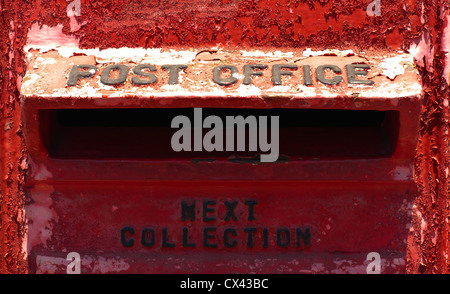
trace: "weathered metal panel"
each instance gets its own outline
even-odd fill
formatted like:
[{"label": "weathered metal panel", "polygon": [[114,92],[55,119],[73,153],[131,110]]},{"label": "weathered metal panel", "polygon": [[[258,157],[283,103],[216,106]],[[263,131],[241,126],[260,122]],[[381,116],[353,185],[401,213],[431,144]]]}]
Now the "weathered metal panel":
[{"label": "weathered metal panel", "polygon": [[[30,200],[25,210],[30,222],[27,247],[36,262],[32,268],[35,272],[59,272],[65,270],[63,257],[70,251],[82,255],[82,272],[217,273],[229,272],[278,273],[366,273],[368,252],[380,252],[384,273],[405,273],[407,240],[416,190],[413,181],[413,161],[421,103],[421,84],[409,54],[377,56],[358,55],[350,51],[242,51],[205,50],[167,51],[157,49],[137,50],[123,48],[118,50],[88,51],[63,57],[58,51],[41,52],[29,50],[29,67],[22,86],[24,133],[31,155],[27,194]],[[223,109],[261,109],[381,111],[398,113],[398,122],[386,125],[394,146],[391,153],[368,155],[360,150],[373,148],[371,128],[359,133],[363,143],[353,137],[341,147],[330,143],[331,149],[322,152],[324,141],[309,141],[300,128],[285,128],[286,140],[280,139],[280,149],[296,142],[295,136],[299,136],[300,153],[291,149],[275,162],[263,163],[248,157],[202,153],[177,156],[160,150],[172,148],[161,128],[137,136],[150,136],[149,146],[144,139],[136,142],[148,147],[161,144],[154,155],[116,157],[118,153],[110,153],[110,145],[104,145],[103,149],[86,153],[81,149],[95,149],[95,138],[103,136],[107,129],[80,128],[77,132],[67,129],[69,139],[58,141],[56,149],[66,148],[64,152],[54,152],[46,140],[59,140],[63,135],[48,139],[52,126],[62,122],[42,115],[42,111],[80,109],[173,109],[172,115],[185,108],[215,111]],[[107,122],[103,122],[115,131],[108,144],[119,144],[132,139]],[[145,76],[133,68],[143,63],[154,76]],[[89,121],[87,112],[79,112],[78,122]],[[322,136],[339,137],[338,128]],[[349,127],[356,130],[362,127],[356,119]],[[153,82],[143,85],[136,83],[136,78]],[[79,137],[82,132],[93,132],[91,137]],[[331,155],[333,148],[342,149],[338,155]],[[178,65],[168,71],[165,64]],[[286,117],[279,111],[281,123]],[[352,66],[359,67],[356,76]],[[317,156],[308,157],[305,150]]]}]

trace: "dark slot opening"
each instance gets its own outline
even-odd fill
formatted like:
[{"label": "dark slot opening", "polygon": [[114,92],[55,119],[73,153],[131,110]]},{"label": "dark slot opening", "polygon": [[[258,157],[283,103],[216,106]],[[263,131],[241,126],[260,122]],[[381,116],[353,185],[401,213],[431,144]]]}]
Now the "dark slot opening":
[{"label": "dark slot opening", "polygon": [[[181,129],[171,127],[171,123],[174,118],[181,115],[189,118],[192,128],[194,124],[194,108],[189,108],[177,109],[59,109],[39,110],[41,138],[51,157],[60,158],[118,159],[122,158],[162,160],[171,159],[212,159],[249,158],[270,153],[261,151],[259,143],[257,151],[248,151],[249,130],[245,131],[245,151],[237,151],[236,129],[234,151],[185,151],[175,152],[171,145],[172,136]],[[226,116],[243,117],[254,116],[259,124],[259,117],[266,116],[269,124],[267,132],[270,144],[270,124],[272,115],[279,117],[279,150],[280,158],[288,158],[292,160],[313,158],[326,159],[389,157],[394,152],[398,135],[399,121],[398,112],[392,111],[295,109],[242,109],[220,108],[202,108],[202,120],[211,115],[218,116],[225,126]],[[211,129],[203,128],[202,139]],[[191,132],[191,143],[192,149],[194,144],[193,128]],[[223,145],[226,146],[226,133],[224,129],[223,134]]]}]

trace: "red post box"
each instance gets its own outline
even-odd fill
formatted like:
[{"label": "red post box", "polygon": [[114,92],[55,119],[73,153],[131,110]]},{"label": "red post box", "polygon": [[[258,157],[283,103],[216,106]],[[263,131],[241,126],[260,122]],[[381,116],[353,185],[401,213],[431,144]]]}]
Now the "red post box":
[{"label": "red post box", "polygon": [[134,49],[81,50],[65,55],[56,50],[46,52],[28,51],[30,64],[22,86],[24,136],[32,160],[27,182],[28,250],[33,271],[40,273],[66,272],[69,265],[68,254],[74,252],[80,256],[79,269],[84,273],[366,273],[370,262],[368,258],[373,251],[380,256],[381,273],[400,273],[405,271],[407,241],[416,189],[413,180],[413,164],[421,106],[421,85],[409,54],[362,55],[347,51],[279,50],[222,50],[206,48],[188,50]]}]

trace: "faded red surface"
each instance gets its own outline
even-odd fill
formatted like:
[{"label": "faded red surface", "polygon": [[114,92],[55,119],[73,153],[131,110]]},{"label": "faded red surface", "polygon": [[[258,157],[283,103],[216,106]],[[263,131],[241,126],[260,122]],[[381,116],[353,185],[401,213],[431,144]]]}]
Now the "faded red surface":
[{"label": "faded red surface", "polygon": [[27,169],[27,153],[23,142],[20,113],[19,88],[26,64],[23,48],[27,42],[27,34],[34,23],[51,27],[62,26],[62,33],[76,37],[81,48],[138,47],[165,47],[219,45],[225,48],[262,46],[267,47],[309,47],[317,49],[330,48],[365,50],[389,50],[408,49],[411,42],[426,32],[429,37],[429,46],[435,49],[426,62],[419,62],[425,89],[425,104],[423,109],[422,126],[416,160],[416,182],[421,195],[415,200],[417,211],[413,216],[414,233],[409,240],[409,260],[407,266],[410,272],[431,273],[446,272],[450,269],[447,257],[448,249],[448,168],[449,163],[448,142],[448,100],[449,87],[444,78],[444,54],[441,50],[442,33],[445,26],[444,16],[448,13],[448,1],[382,1],[382,17],[368,17],[364,10],[371,1],[326,0],[256,1],[241,0],[163,1],[105,1],[81,1],[81,15],[70,18],[67,13],[68,2],[63,0],[47,1],[15,1],[7,0],[1,2],[0,82],[2,86],[0,101],[0,174],[3,180],[0,186],[1,231],[0,236],[0,273],[26,273],[29,267],[22,254],[22,246],[25,230],[23,211],[25,200],[23,188],[25,173]]}]

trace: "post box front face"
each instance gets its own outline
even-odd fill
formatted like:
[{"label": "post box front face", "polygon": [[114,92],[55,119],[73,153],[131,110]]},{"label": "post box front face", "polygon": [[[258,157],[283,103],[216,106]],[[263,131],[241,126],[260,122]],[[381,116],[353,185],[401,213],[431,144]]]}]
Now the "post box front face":
[{"label": "post box front face", "polygon": [[372,252],[380,254],[383,273],[396,273],[405,271],[407,241],[413,200],[416,192],[413,182],[413,162],[421,105],[421,87],[410,57],[405,54],[374,56],[335,51],[322,55],[300,50],[282,51],[158,50],[109,49],[102,51],[79,52],[65,56],[56,50],[46,52],[35,50],[28,51],[30,63],[22,88],[24,134],[30,154],[31,168],[27,181],[28,252],[32,270],[39,273],[66,272],[69,262],[66,257],[72,252],[79,253],[81,273],[365,273],[368,265],[367,255]]}]

